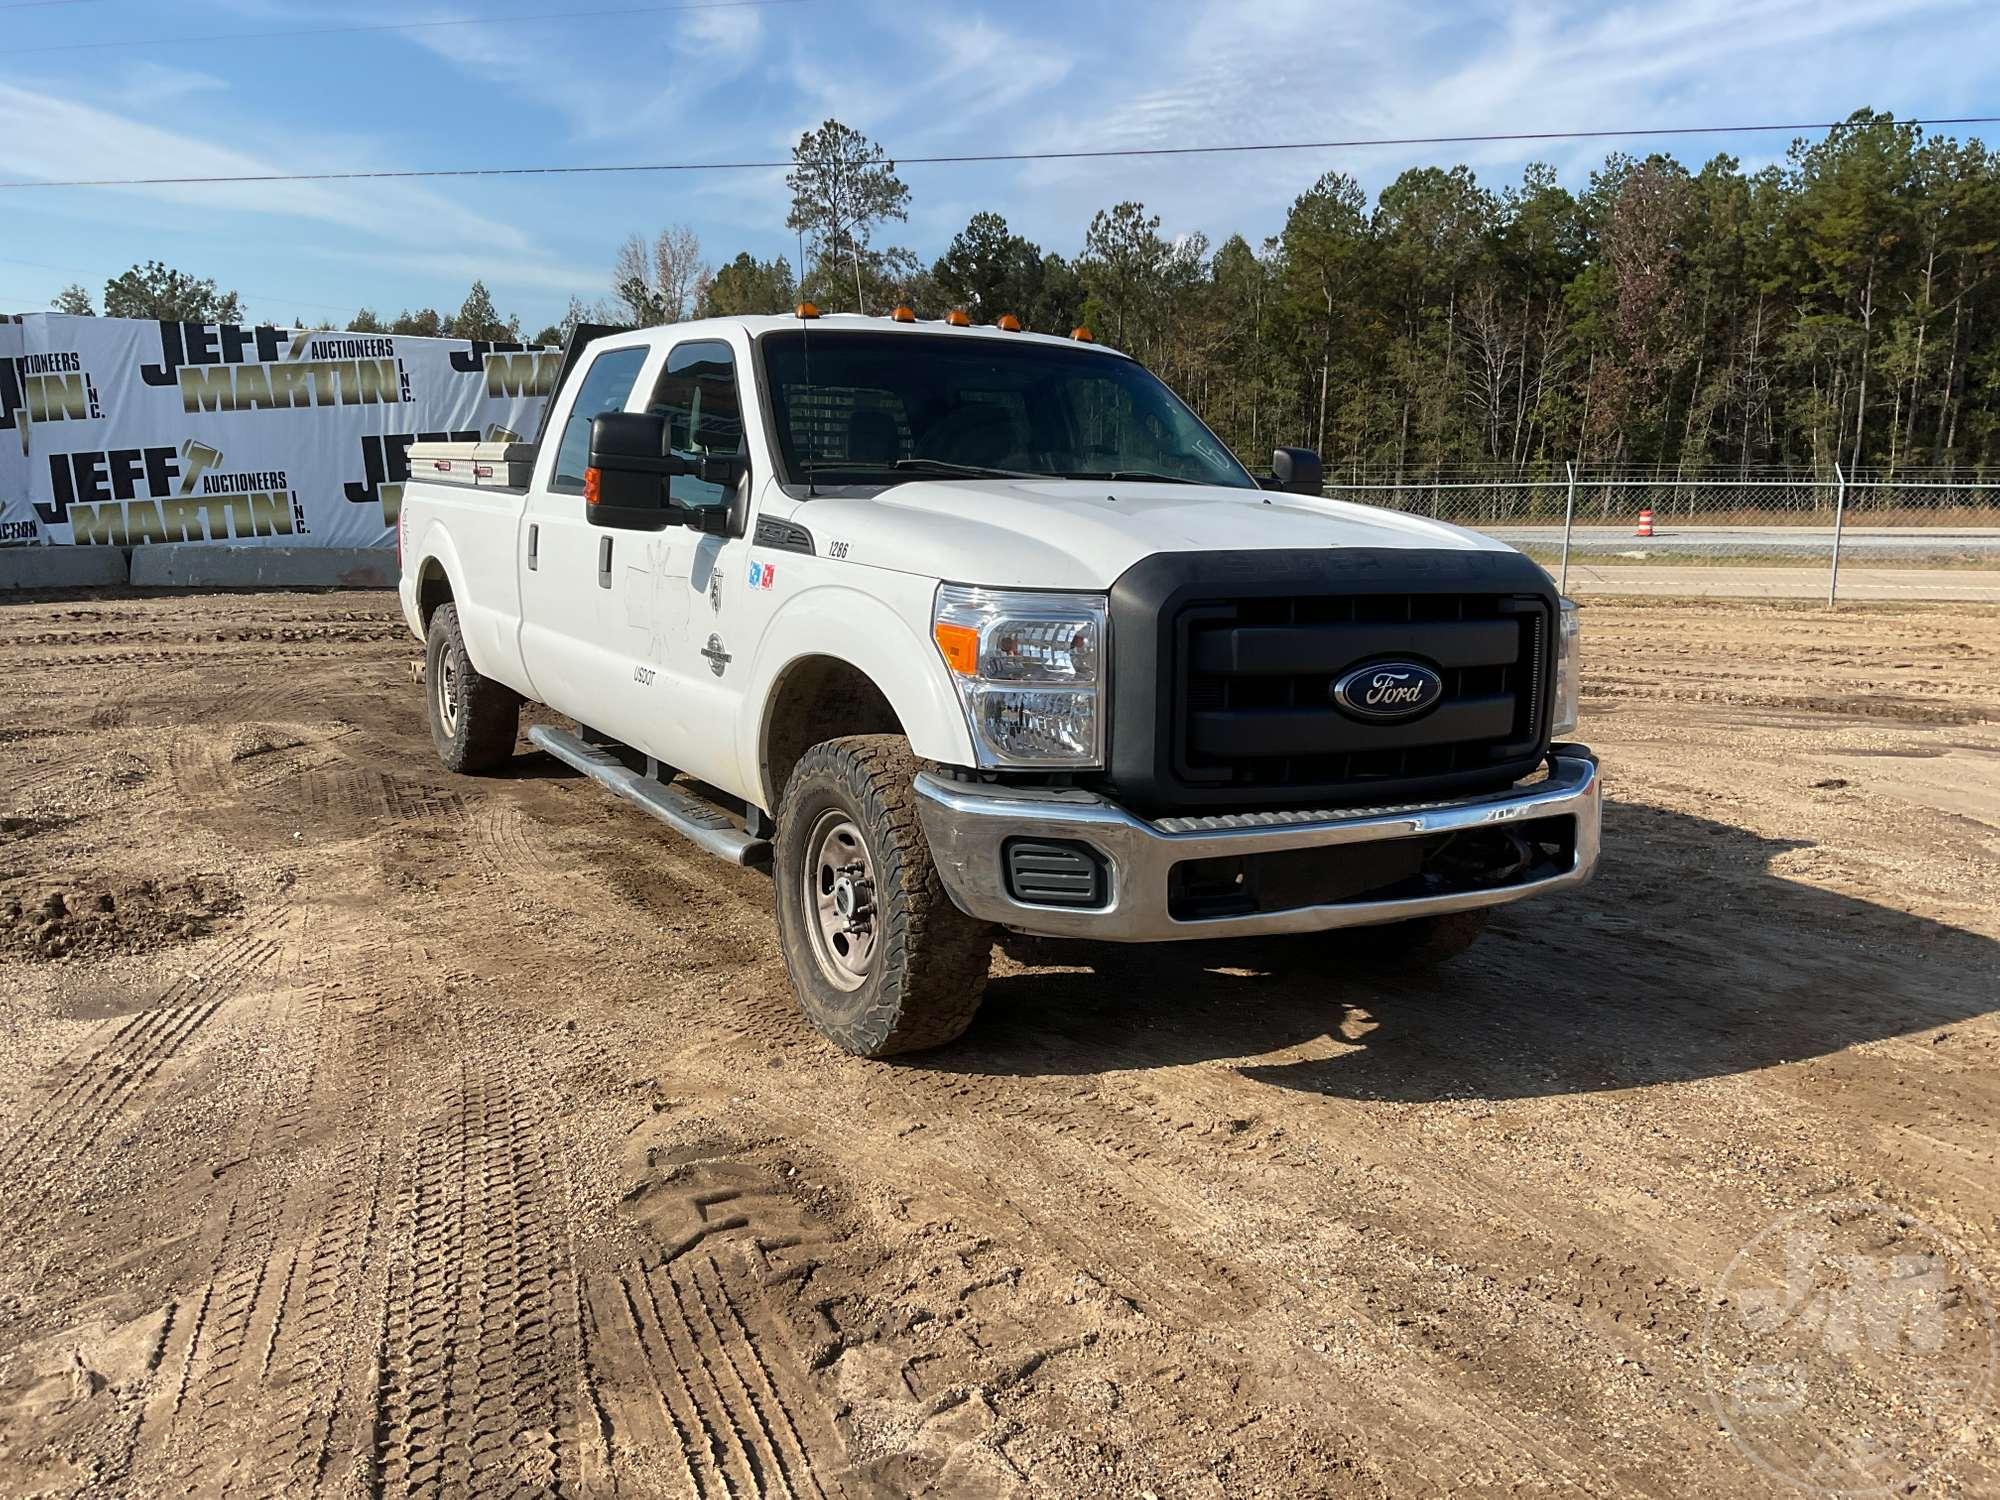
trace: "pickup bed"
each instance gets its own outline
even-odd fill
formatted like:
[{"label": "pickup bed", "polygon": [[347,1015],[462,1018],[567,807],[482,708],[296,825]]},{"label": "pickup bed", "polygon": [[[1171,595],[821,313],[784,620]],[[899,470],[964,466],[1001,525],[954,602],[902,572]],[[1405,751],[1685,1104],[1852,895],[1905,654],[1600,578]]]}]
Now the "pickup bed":
[{"label": "pickup bed", "polygon": [[935,1046],[961,1034],[978,1008],[996,929],[1118,942],[1283,934],[1339,948],[1330,963],[1432,963],[1462,951],[1495,905],[1582,884],[1598,860],[1601,790],[1594,756],[1575,742],[1578,618],[1538,565],[1502,543],[1440,522],[1322,499],[1316,455],[1280,448],[1260,481],[1159,381],[1129,357],[1091,342],[950,322],[819,316],[803,306],[799,317],[740,317],[600,336],[574,348],[537,444],[414,444],[399,526],[404,615],[426,647],[429,728],[445,765],[489,771],[514,754],[522,699],[548,704],[578,728],[534,727],[529,738],[724,859],[772,865],[779,943],[805,1017],[839,1045],[871,1057]]}]

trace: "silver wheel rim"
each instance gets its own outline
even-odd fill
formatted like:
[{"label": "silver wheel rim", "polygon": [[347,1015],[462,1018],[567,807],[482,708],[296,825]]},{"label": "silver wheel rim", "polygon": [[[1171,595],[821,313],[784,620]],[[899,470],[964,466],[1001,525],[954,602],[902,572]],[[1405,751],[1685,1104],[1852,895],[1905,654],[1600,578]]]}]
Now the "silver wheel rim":
[{"label": "silver wheel rim", "polygon": [[806,841],[807,857],[801,870],[802,896],[815,960],[827,981],[845,992],[860,989],[871,973],[879,942],[880,923],[875,900],[875,874],[868,846],[854,822],[837,808],[820,815]]},{"label": "silver wheel rim", "polygon": [[457,695],[457,674],[452,651],[448,647],[439,653],[437,666],[436,705],[440,724],[447,738],[455,738],[458,714]]}]

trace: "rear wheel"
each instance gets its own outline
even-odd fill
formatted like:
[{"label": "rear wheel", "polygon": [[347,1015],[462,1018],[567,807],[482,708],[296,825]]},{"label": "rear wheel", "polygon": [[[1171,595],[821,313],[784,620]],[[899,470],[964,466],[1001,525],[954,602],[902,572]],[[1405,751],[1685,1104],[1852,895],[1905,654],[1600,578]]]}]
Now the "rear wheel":
[{"label": "rear wheel", "polygon": [[475,773],[490,770],[506,762],[512,756],[518,732],[520,697],[510,689],[480,674],[467,655],[454,604],[447,603],[433,613],[427,633],[425,679],[429,726],[440,761],[451,771]]},{"label": "rear wheel", "polygon": [[942,888],[918,819],[913,781],[918,764],[900,735],[850,736],[815,746],[799,759],[779,809],[774,882],[782,951],[800,1006],[810,1024],[844,1049],[861,1056],[880,1057],[943,1045],[962,1034],[979,1008],[988,970],[993,929],[960,913]]}]

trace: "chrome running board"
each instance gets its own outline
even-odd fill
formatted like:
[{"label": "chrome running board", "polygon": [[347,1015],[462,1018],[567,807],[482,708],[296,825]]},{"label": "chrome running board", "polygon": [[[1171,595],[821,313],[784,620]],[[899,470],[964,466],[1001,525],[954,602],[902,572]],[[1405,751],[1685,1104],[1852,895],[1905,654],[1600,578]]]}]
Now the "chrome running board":
[{"label": "chrome running board", "polygon": [[588,744],[573,733],[538,724],[529,729],[530,742],[641,808],[704,850],[736,865],[760,864],[769,858],[770,841],[750,835],[729,812],[684,790],[632,770],[608,750]]}]

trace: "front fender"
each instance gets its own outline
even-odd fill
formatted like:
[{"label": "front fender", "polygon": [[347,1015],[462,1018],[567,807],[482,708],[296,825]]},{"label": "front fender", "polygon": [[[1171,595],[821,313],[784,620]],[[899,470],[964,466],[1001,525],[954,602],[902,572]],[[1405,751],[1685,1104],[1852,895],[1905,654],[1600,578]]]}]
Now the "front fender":
[{"label": "front fender", "polygon": [[763,788],[767,807],[774,807],[778,790],[770,785],[764,758],[778,686],[792,666],[809,657],[829,657],[845,662],[868,676],[885,695],[918,757],[958,765],[973,764],[974,752],[960,703],[932,641],[911,620],[929,620],[934,581],[881,572],[870,583],[900,596],[892,602],[839,585],[816,585],[789,598],[772,618],[763,636],[743,700],[737,740],[744,786]]}]

